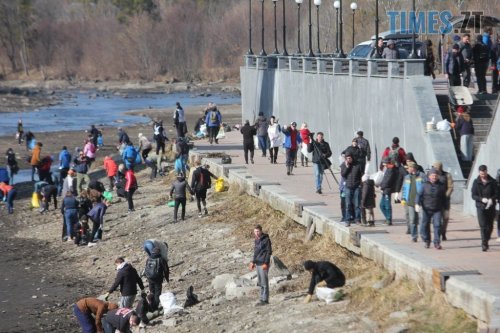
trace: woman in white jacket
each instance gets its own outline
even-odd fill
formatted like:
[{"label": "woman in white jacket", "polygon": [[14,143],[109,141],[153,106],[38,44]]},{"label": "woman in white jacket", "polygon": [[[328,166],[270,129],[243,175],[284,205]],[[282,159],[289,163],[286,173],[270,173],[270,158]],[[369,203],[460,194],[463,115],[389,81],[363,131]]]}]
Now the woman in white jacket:
[{"label": "woman in white jacket", "polygon": [[268,127],[268,133],[270,144],[270,148],[269,148],[271,164],[276,164],[277,162],[278,153],[279,147],[283,144],[281,132],[281,128],[278,122],[274,116],[270,116],[270,123]]}]

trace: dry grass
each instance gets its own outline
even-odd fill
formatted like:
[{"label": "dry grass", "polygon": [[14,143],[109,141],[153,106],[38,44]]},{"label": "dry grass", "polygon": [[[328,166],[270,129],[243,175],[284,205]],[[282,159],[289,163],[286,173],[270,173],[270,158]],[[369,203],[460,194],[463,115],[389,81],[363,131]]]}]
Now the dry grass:
[{"label": "dry grass", "polygon": [[[309,275],[303,273],[302,264],[304,260],[327,260],[333,262],[342,269],[349,281],[346,288],[350,302],[348,308],[362,316],[367,316],[376,321],[383,329],[397,322],[389,318],[389,314],[396,311],[406,311],[409,316],[407,320],[412,332],[477,332],[477,323],[462,311],[454,308],[447,303],[443,294],[432,290],[425,290],[418,284],[405,278],[396,280],[393,275],[373,262],[357,255],[336,244],[329,236],[316,235],[312,241],[304,243],[305,229],[301,226],[256,198],[246,195],[242,189],[233,185],[228,192],[216,193],[209,199],[213,202],[223,201],[225,205],[218,205],[213,209],[209,219],[203,223],[231,223],[234,227],[233,234],[239,240],[241,248],[251,252],[253,244],[253,229],[256,224],[262,225],[264,232],[268,233],[272,241],[274,255],[278,256],[288,267],[292,273],[298,273],[298,279],[286,283],[279,288],[278,293],[294,291],[307,288]],[[381,280],[386,282],[386,287],[374,290],[373,285]]]}]

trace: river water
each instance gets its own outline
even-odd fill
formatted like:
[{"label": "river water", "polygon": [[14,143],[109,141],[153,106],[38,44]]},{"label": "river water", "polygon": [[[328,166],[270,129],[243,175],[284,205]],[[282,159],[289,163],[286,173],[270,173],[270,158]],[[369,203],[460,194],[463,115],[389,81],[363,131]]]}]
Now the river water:
[{"label": "river water", "polygon": [[183,106],[206,105],[210,102],[218,104],[241,104],[241,95],[225,93],[216,94],[206,97],[190,93],[154,94],[142,93],[138,94],[130,93],[125,96],[109,94],[96,96],[96,92],[81,92],[64,96],[61,104],[44,108],[34,111],[19,113],[0,113],[0,136],[15,135],[18,119],[22,117],[25,133],[29,130],[33,132],[56,132],[62,130],[77,130],[88,129],[92,123],[98,126],[125,126],[148,122],[150,118],[124,114],[124,112],[132,110],[154,108],[168,108],[173,113],[177,100]]}]

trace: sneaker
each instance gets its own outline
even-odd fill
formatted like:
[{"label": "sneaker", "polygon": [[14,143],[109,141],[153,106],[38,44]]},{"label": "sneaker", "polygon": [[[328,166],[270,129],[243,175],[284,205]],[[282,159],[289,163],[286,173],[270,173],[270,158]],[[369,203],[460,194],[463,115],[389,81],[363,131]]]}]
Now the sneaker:
[{"label": "sneaker", "polygon": [[205,213],[203,214],[208,215],[208,211],[205,207],[204,212]]},{"label": "sneaker", "polygon": [[430,248],[430,242],[426,242],[425,247],[425,248],[429,249],[427,248]]},{"label": "sneaker", "polygon": [[412,238],[412,240],[415,244],[417,241],[417,239],[416,238]]},{"label": "sneaker", "polygon": [[445,234],[443,234],[442,237],[442,241],[447,241],[447,238]]},{"label": "sneaker", "polygon": [[201,212],[199,212],[198,217],[202,218],[201,217],[203,216]]},{"label": "sneaker", "polygon": [[262,300],[258,302],[254,305],[257,306],[264,306],[270,304],[266,301],[262,301]]},{"label": "sneaker", "polygon": [[350,227],[351,223],[350,221],[347,221],[345,224],[346,227]]},{"label": "sneaker", "polygon": [[254,160],[252,159],[251,158],[251,163],[254,164]]},{"label": "sneaker", "polygon": [[319,189],[315,192],[318,194],[322,194],[322,193],[321,189]]},{"label": "sneaker", "polygon": [[436,244],[434,245],[435,249],[440,250],[442,249],[442,246],[440,244]]}]

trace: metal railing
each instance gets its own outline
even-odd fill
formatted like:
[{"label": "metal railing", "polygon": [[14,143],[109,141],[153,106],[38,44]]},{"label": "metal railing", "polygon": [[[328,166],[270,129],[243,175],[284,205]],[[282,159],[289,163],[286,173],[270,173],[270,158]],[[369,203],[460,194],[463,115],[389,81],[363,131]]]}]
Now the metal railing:
[{"label": "metal railing", "polygon": [[266,56],[252,55],[245,55],[245,67],[250,69],[275,70],[310,73],[333,75],[345,75],[363,77],[397,78],[401,79],[416,76],[424,76],[424,59],[418,59],[391,60],[379,59],[354,59],[342,58],[320,57],[287,56],[275,55]]}]

